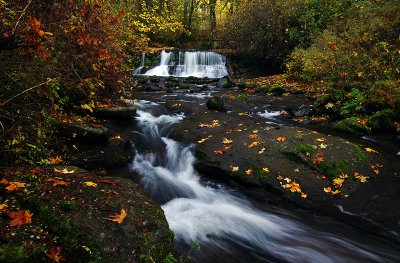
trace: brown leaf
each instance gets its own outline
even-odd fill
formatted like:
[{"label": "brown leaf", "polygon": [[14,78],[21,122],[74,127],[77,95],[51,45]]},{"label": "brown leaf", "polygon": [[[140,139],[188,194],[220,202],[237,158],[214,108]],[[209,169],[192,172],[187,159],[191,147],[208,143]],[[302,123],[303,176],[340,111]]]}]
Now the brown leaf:
[{"label": "brown leaf", "polygon": [[52,246],[49,251],[45,254],[51,261],[57,263],[64,262],[68,259],[63,255],[61,254],[62,248],[59,246]]},{"label": "brown leaf", "polygon": [[62,180],[60,180],[55,178],[51,178],[46,181],[48,181],[53,182],[53,186],[68,186],[68,183]]},{"label": "brown leaf", "polygon": [[99,183],[110,184],[108,185],[116,186],[117,184],[118,183],[114,182],[108,180],[104,179],[102,180],[98,180]]},{"label": "brown leaf", "polygon": [[121,213],[120,214],[116,214],[112,216],[110,216],[106,218],[105,219],[116,222],[119,224],[122,224],[127,215],[126,211],[123,209],[121,209]]}]

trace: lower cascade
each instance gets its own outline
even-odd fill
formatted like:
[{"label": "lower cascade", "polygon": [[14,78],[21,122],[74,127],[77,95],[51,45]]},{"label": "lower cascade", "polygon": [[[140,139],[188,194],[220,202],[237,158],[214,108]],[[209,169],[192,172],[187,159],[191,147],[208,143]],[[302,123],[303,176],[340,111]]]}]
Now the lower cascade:
[{"label": "lower cascade", "polygon": [[275,207],[270,207],[264,210],[258,209],[245,197],[236,191],[219,185],[203,182],[194,168],[195,157],[192,150],[193,146],[185,146],[174,140],[167,137],[174,125],[184,119],[184,115],[169,115],[160,110],[163,106],[144,101],[137,102],[138,110],[136,119],[142,132],[140,135],[142,143],[148,147],[137,154],[131,167],[140,177],[141,183],[154,200],[161,204],[170,227],[175,234],[175,239],[178,249],[183,246],[187,249],[196,241],[200,242],[201,251],[192,256],[193,262],[319,262],[323,263],[350,262],[400,262],[400,256],[390,246],[352,228],[330,218],[321,216],[315,218],[307,214]]},{"label": "lower cascade", "polygon": [[134,75],[161,76],[188,77],[209,78],[220,78],[228,75],[228,71],[226,67],[226,60],[225,56],[214,52],[206,51],[172,51],[168,52],[163,50],[160,55],[160,60],[159,65],[143,73],[142,73],[144,64],[145,56],[142,56],[141,66],[133,72]]}]

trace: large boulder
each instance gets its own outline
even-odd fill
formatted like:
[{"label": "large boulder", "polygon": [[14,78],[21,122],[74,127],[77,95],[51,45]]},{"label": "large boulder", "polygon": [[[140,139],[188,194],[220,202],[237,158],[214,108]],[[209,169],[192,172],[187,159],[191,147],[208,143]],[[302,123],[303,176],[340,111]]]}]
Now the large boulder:
[{"label": "large boulder", "polygon": [[367,125],[374,131],[389,132],[393,131],[394,127],[394,123],[396,119],[396,114],[390,109],[385,109],[378,112],[377,112],[368,118],[368,120]]},{"label": "large boulder", "polygon": [[207,101],[206,105],[209,110],[212,110],[225,112],[226,110],[224,103],[221,98],[215,96],[213,97]]},{"label": "large boulder", "polygon": [[136,114],[136,107],[134,106],[130,106],[128,107],[116,107],[102,108],[98,108],[94,109],[93,113],[91,114],[95,116],[95,117],[114,120],[124,121],[128,121],[132,119]]}]

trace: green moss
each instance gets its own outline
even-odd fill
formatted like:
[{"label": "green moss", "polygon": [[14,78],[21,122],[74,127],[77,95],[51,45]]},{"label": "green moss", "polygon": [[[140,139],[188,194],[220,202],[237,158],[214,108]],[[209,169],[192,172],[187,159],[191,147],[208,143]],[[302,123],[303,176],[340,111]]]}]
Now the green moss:
[{"label": "green moss", "polygon": [[322,163],[317,166],[317,170],[322,174],[328,177],[329,178],[334,178],[341,174],[342,173],[347,173],[347,171],[350,167],[352,165],[348,162],[346,161],[342,161],[340,162],[326,162]]},{"label": "green moss", "polygon": [[316,152],[316,151],[313,146],[306,144],[300,144],[296,146],[294,150],[295,153],[300,153],[307,154],[307,153],[311,154],[315,154]]},{"label": "green moss", "polygon": [[179,86],[180,89],[189,89],[190,85],[187,83],[181,83]]},{"label": "green moss", "polygon": [[353,145],[356,147],[353,150],[353,152],[357,161],[362,161],[366,159],[367,157],[363,150],[358,146],[357,145]]},{"label": "green moss", "polygon": [[75,201],[73,200],[64,200],[59,203],[60,209],[65,212],[70,212],[76,209],[77,207],[77,205]]},{"label": "green moss", "polygon": [[352,117],[340,121],[336,123],[333,127],[335,130],[345,133],[352,134],[366,134],[370,133],[370,129],[366,126],[360,123],[358,118],[356,117]]},{"label": "green moss", "polygon": [[206,106],[211,110],[222,111],[226,111],[224,104],[224,102],[218,97],[215,96],[213,97],[207,101]]},{"label": "green moss", "polygon": [[268,87],[258,87],[255,89],[255,93],[266,94],[270,92],[270,88]]},{"label": "green moss", "polygon": [[4,245],[0,247],[0,262],[29,262],[30,255],[28,253],[25,247],[23,246]]},{"label": "green moss", "polygon": [[252,170],[254,170],[254,175],[258,182],[259,182],[263,184],[267,182],[267,178],[270,176],[270,172],[265,172],[262,167],[256,167]]},{"label": "green moss", "polygon": [[237,95],[237,99],[241,100],[246,101],[249,99],[248,95],[245,93],[240,93]]}]

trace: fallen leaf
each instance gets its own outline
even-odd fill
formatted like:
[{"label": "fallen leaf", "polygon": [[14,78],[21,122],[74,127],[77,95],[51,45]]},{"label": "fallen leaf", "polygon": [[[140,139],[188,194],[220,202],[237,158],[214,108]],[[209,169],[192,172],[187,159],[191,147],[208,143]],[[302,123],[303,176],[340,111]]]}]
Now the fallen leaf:
[{"label": "fallen leaf", "polygon": [[256,141],[252,142],[252,143],[248,145],[248,148],[252,148],[260,144],[261,144],[261,142]]},{"label": "fallen leaf", "polygon": [[263,154],[266,150],[266,148],[265,147],[261,148],[258,152],[258,154]]},{"label": "fallen leaf", "polygon": [[324,187],[324,192],[328,193],[332,192],[332,191],[331,187],[326,187],[325,189]]},{"label": "fallen leaf", "polygon": [[51,178],[46,181],[54,182],[53,183],[54,188],[56,186],[62,185],[60,186],[68,186],[68,183],[62,180],[60,180],[55,178]]},{"label": "fallen leaf", "polygon": [[364,149],[368,152],[376,153],[380,153],[379,152],[371,148],[368,148],[368,147]]},{"label": "fallen leaf", "polygon": [[201,144],[208,140],[210,138],[202,138],[201,140],[197,141],[200,145]]},{"label": "fallen leaf", "polygon": [[318,146],[322,149],[328,148],[327,147],[327,145],[323,143],[322,143]]},{"label": "fallen leaf", "polygon": [[88,187],[97,187],[97,184],[93,182],[89,181],[88,182],[84,182],[84,184]]},{"label": "fallen leaf", "polygon": [[105,219],[116,222],[119,224],[122,224],[127,215],[126,211],[123,209],[121,209],[121,213],[120,214],[116,214],[112,216],[110,216],[106,218]]},{"label": "fallen leaf", "polygon": [[333,195],[337,195],[340,194],[341,191],[339,190],[334,190],[336,191],[331,191],[332,196]]},{"label": "fallen leaf", "polygon": [[285,178],[280,175],[275,178],[281,181],[284,180],[284,179]]},{"label": "fallen leaf", "polygon": [[282,142],[284,142],[286,139],[286,137],[279,137],[278,136],[277,141]]},{"label": "fallen leaf", "polygon": [[250,176],[251,175],[252,175],[254,171],[251,169],[249,169],[245,171],[246,174]]},{"label": "fallen leaf", "polygon": [[313,158],[313,164],[317,164],[316,165],[323,163],[325,161],[323,155],[324,157],[324,153],[320,151],[318,151],[315,158]]},{"label": "fallen leaf", "polygon": [[116,182],[113,182],[106,179],[102,179],[104,180],[99,180],[96,182],[107,184],[114,186],[118,185],[117,184]]},{"label": "fallen leaf", "polygon": [[303,192],[301,192],[301,197],[303,198],[307,198],[307,194]]},{"label": "fallen leaf", "polygon": [[52,246],[48,252],[44,254],[53,262],[58,263],[67,261],[67,258],[63,255],[61,254],[62,248],[59,246]]},{"label": "fallen leaf", "polygon": [[269,173],[270,172],[269,168],[265,167],[262,169],[265,173]]},{"label": "fallen leaf", "polygon": [[239,171],[239,167],[237,166],[233,166],[231,168],[233,173],[234,172],[238,172]]},{"label": "fallen leaf", "polygon": [[2,203],[4,204],[0,204],[0,212],[6,212],[8,208],[8,204],[6,203]]},{"label": "fallen leaf", "polygon": [[292,171],[299,173],[300,172],[299,168],[296,168]]},{"label": "fallen leaf", "polygon": [[248,136],[250,137],[248,138],[253,139],[257,139],[258,138],[258,134],[252,134]]},{"label": "fallen leaf", "polygon": [[233,141],[227,138],[224,138],[222,142],[224,144],[229,144],[233,142]]},{"label": "fallen leaf", "polygon": [[53,164],[54,165],[64,162],[60,157],[61,156],[57,156],[54,158],[49,158],[48,160],[49,164]]},{"label": "fallen leaf", "polygon": [[222,148],[225,150],[229,150],[233,148],[233,146],[231,145],[226,145]]},{"label": "fallen leaf", "polygon": [[7,181],[4,177],[0,182],[2,184],[8,185],[9,184],[8,179]]},{"label": "fallen leaf", "polygon": [[341,188],[344,181],[344,179],[340,178],[336,178],[334,179],[333,180],[333,184],[334,184],[336,188]]},{"label": "fallen leaf", "polygon": [[111,137],[110,140],[122,140],[123,139],[120,135],[116,135],[118,136]]},{"label": "fallen leaf", "polygon": [[25,187],[25,183],[15,182],[9,182],[9,186],[6,187],[6,189],[10,192],[17,190],[21,189],[19,188],[23,188]]},{"label": "fallen leaf", "polygon": [[59,170],[55,168],[54,167],[54,172],[58,173],[67,174],[71,174],[75,172],[75,170],[68,170],[67,168],[61,169],[63,170]]},{"label": "fallen leaf", "polygon": [[223,155],[223,151],[219,150],[215,150],[214,153],[214,154],[219,155]]},{"label": "fallen leaf", "polygon": [[30,223],[33,214],[31,214],[29,210],[23,210],[19,211],[14,211],[9,213],[8,216],[14,220],[11,220],[10,225],[11,227],[18,226],[19,226]]},{"label": "fallen leaf", "polygon": [[316,138],[317,142],[324,142],[326,140],[323,138],[317,138],[317,140]]}]

